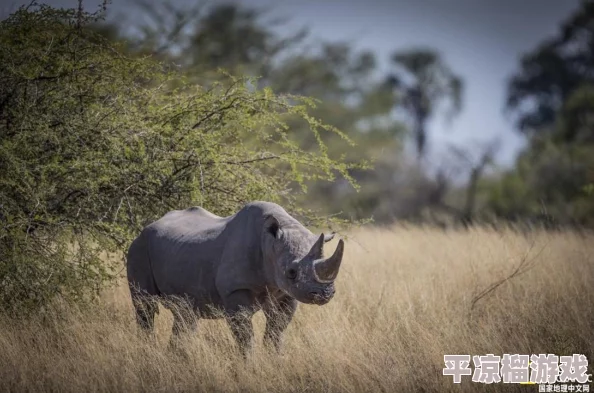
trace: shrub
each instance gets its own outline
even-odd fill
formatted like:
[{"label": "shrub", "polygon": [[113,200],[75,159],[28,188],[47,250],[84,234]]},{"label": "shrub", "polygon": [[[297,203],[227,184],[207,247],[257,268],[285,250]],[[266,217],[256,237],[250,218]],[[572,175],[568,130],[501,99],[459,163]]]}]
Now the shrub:
[{"label": "shrub", "polygon": [[[126,55],[119,44],[108,41],[91,28],[100,16],[73,9],[59,9],[35,4],[19,9],[0,24],[0,310],[18,314],[40,309],[57,296],[69,301],[87,301],[116,275],[115,264],[105,263],[105,252],[122,251],[143,225],[172,209],[201,205],[221,215],[231,214],[247,201],[261,199],[284,203],[295,213],[309,214],[295,205],[297,195],[306,191],[305,184],[313,180],[331,180],[338,174],[348,178],[349,164],[330,158],[320,136],[321,132],[341,133],[309,116],[308,107],[313,103],[306,98],[279,96],[267,89],[256,90],[252,80],[227,77],[226,81],[205,87],[191,85],[180,73],[152,60]],[[286,124],[288,117],[297,117],[307,123],[319,142],[317,151],[305,151],[292,139]]]}]

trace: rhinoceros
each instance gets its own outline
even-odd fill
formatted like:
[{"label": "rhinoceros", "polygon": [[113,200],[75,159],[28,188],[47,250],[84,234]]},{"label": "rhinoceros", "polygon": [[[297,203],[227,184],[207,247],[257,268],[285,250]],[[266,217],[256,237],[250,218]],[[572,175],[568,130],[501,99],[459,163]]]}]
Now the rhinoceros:
[{"label": "rhinoceros", "polygon": [[292,319],[299,302],[320,305],[328,303],[335,294],[335,282],[343,256],[344,242],[340,240],[332,256],[323,258],[323,244],[333,238],[335,234],[316,236],[277,204],[257,201],[247,204],[233,216],[219,217],[200,207],[172,211],[146,227],[132,243],[127,253],[127,275],[138,324],[146,331],[152,331],[158,301],[172,297],[185,299],[191,310],[192,318],[184,318],[183,313],[174,313],[172,338],[196,328],[196,319],[226,318],[241,352],[245,356],[250,352],[253,340],[252,315],[262,309],[266,316],[265,343],[280,351],[283,333]]}]

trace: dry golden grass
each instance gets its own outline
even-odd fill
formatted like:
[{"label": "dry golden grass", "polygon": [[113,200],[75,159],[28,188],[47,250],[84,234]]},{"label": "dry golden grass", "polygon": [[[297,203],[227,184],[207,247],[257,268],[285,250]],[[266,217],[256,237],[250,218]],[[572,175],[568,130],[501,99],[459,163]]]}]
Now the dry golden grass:
[{"label": "dry golden grass", "polygon": [[[173,353],[167,349],[171,323],[170,313],[162,309],[158,316],[155,342],[138,335],[127,288],[123,285],[107,293],[101,303],[87,310],[72,310],[54,320],[18,322],[0,319],[0,391],[58,391],[62,392],[123,391],[197,392],[206,391],[258,392],[364,392],[494,390],[539,391],[535,386],[476,385],[466,376],[461,385],[453,385],[451,377],[442,375],[444,354],[554,353],[560,355],[583,353],[593,361],[594,323],[594,236],[580,236],[570,233],[520,235],[511,231],[497,232],[478,228],[465,232],[396,228],[391,230],[363,229],[352,233],[348,241],[335,299],[324,307],[301,305],[294,321],[287,331],[284,356],[270,355],[261,346],[264,317],[258,313],[255,318],[257,340],[254,355],[246,363],[239,357],[224,321],[199,321],[199,332],[185,340],[185,353]],[[476,303],[473,313],[469,315],[470,306],[475,295],[512,271],[523,258],[534,263],[534,269],[505,283]]]}]

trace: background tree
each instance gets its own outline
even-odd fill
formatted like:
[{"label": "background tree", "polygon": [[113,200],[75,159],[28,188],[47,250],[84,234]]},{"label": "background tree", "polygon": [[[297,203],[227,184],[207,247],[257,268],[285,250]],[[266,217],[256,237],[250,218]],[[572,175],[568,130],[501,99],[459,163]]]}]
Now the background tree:
[{"label": "background tree", "polygon": [[580,9],[565,22],[561,26],[557,35],[545,41],[534,50],[522,57],[520,71],[511,79],[508,91],[507,106],[509,110],[517,115],[519,130],[528,133],[539,133],[551,128],[558,118],[559,112],[576,90],[594,82],[594,52],[594,1],[583,1]]},{"label": "background tree", "polygon": [[557,35],[545,41],[534,50],[523,57],[519,72],[510,80],[507,103],[508,109],[517,116],[518,128],[528,139],[528,146],[518,157],[515,168],[502,175],[501,180],[494,183],[489,205],[499,217],[512,220],[519,220],[529,218],[551,225],[569,224],[582,226],[594,224],[594,200],[584,191],[594,177],[594,127],[594,73],[594,2],[584,1],[577,12],[562,24]]},{"label": "background tree", "polygon": [[[111,25],[111,29],[119,30],[119,34],[131,42],[131,51],[150,55],[172,63],[182,69],[198,83],[204,84],[221,77],[216,71],[221,68],[236,76],[251,76],[259,78],[259,85],[263,86],[276,61],[301,43],[307,35],[307,31],[302,29],[285,36],[281,36],[274,28],[283,23],[282,19],[266,19],[266,11],[252,7],[244,7],[234,3],[212,4],[201,1],[191,5],[181,5],[170,0],[157,3],[144,0],[134,0],[133,5],[144,18],[124,19],[117,23]],[[121,26],[128,26],[125,30]]]},{"label": "background tree", "polygon": [[395,52],[392,56],[392,63],[397,67],[396,71],[388,76],[387,83],[397,91],[401,97],[403,107],[412,121],[413,132],[417,154],[420,160],[424,155],[427,142],[427,123],[437,111],[441,103],[446,102],[450,103],[449,116],[455,115],[461,108],[463,87],[461,78],[456,75],[445,63],[436,51],[424,49],[413,49],[408,51]]}]

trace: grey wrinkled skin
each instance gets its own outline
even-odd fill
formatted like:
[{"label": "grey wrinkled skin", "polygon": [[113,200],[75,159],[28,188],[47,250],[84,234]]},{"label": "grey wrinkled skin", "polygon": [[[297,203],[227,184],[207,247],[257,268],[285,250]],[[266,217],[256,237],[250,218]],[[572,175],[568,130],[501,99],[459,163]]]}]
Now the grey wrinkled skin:
[{"label": "grey wrinkled skin", "polygon": [[[264,341],[279,350],[283,333],[295,313],[298,302],[322,305],[328,303],[334,295],[334,283],[343,256],[344,242],[340,240],[334,254],[326,259],[323,255],[323,244],[334,236],[314,235],[276,203],[254,202],[246,205],[237,213],[229,217],[219,217],[199,207],[173,211],[146,227],[130,246],[127,257],[127,275],[139,326],[152,332],[155,314],[158,309],[155,299],[184,298],[189,304],[192,314],[200,318],[212,318],[225,317],[244,356],[249,352],[253,342],[252,315],[260,309],[264,311],[267,320]],[[180,332],[195,329],[195,318],[186,318],[180,313],[174,313],[173,333],[176,337]]]}]

